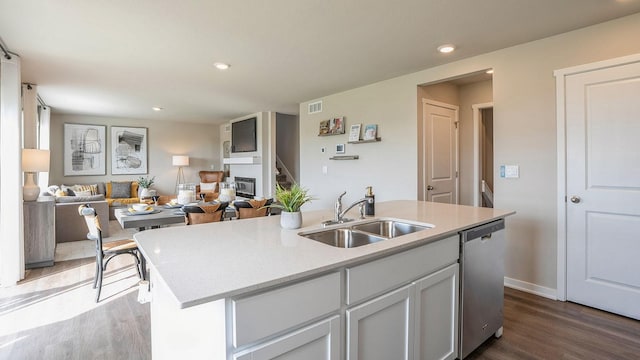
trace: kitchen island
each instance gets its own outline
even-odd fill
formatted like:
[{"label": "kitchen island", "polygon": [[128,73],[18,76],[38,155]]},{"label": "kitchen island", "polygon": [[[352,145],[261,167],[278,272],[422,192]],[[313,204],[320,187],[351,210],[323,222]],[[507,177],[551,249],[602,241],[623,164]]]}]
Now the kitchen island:
[{"label": "kitchen island", "polygon": [[333,218],[333,210],[303,212],[303,228],[296,230],[281,230],[278,216],[144,231],[134,236],[149,264],[152,298],[151,308],[152,350],[154,358],[268,359],[280,356],[292,358],[413,358],[414,354],[431,353],[453,358],[457,355],[457,325],[459,232],[513,214],[502,210],[412,201],[392,201],[376,203],[376,218],[398,219],[428,225],[429,229],[355,248],[339,248],[311,240],[297,234],[321,229],[321,222]]}]

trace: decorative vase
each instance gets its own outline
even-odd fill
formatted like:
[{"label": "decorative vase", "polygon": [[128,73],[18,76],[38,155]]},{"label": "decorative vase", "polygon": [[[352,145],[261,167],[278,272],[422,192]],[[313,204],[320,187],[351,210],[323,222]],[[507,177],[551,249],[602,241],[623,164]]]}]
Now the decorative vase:
[{"label": "decorative vase", "polygon": [[280,222],[282,228],[287,229],[297,229],[301,227],[302,223],[302,215],[300,211],[296,212],[290,212],[282,211],[280,217],[281,215]]},{"label": "decorative vase", "polygon": [[139,198],[142,199],[148,198],[152,196],[154,196],[149,188],[140,188],[139,194]]}]

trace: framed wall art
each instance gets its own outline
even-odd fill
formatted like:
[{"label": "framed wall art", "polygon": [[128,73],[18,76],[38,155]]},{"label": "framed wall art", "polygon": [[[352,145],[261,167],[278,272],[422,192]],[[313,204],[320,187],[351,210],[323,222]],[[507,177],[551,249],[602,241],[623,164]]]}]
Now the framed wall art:
[{"label": "framed wall art", "polygon": [[339,117],[331,119],[327,120],[320,121],[319,132],[319,136],[335,135],[344,134],[345,132],[345,117]]},{"label": "framed wall art", "polygon": [[148,174],[147,143],[147,128],[129,127],[123,127],[111,126],[111,172],[113,175],[122,174]]},{"label": "framed wall art", "polygon": [[377,137],[377,124],[370,124],[365,126],[364,135],[363,139],[366,140],[375,140]]},{"label": "framed wall art", "polygon": [[64,123],[64,147],[63,156],[64,176],[105,175],[106,175],[106,126],[100,125],[74,124]]},{"label": "framed wall art", "polygon": [[359,141],[360,139],[361,124],[354,124],[350,126],[349,141]]}]

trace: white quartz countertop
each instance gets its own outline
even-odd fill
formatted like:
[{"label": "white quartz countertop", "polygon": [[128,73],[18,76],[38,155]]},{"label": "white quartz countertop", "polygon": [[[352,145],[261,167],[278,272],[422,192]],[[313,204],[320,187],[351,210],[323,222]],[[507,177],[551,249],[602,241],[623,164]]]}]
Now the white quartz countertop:
[{"label": "white quartz countertop", "polygon": [[[337,248],[297,235],[301,232],[322,229],[321,222],[333,218],[333,210],[303,211],[303,228],[295,230],[285,230],[280,227],[280,216],[275,216],[187,226],[170,227],[139,232],[134,237],[155,275],[161,277],[173,294],[179,307],[184,308],[284,283],[397,252],[454,234],[461,230],[511,215],[513,211],[405,200],[376,203],[376,216],[369,218],[392,218],[434,225],[431,229],[354,248]],[[357,217],[357,208],[348,213],[347,217]]]}]

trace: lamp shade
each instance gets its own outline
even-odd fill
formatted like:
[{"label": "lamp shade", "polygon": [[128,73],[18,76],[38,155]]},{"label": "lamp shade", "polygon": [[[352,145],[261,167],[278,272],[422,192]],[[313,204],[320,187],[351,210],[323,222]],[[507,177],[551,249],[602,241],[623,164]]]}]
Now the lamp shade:
[{"label": "lamp shade", "polygon": [[49,166],[50,154],[49,150],[31,149],[22,149],[22,168],[23,172],[45,172],[49,171]]},{"label": "lamp shade", "polygon": [[172,162],[173,166],[189,166],[189,156],[181,155],[174,155],[172,158]]}]

